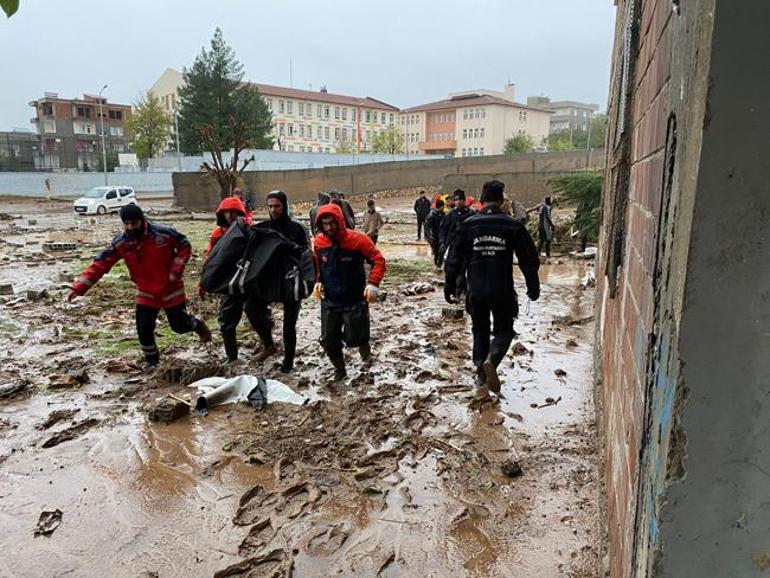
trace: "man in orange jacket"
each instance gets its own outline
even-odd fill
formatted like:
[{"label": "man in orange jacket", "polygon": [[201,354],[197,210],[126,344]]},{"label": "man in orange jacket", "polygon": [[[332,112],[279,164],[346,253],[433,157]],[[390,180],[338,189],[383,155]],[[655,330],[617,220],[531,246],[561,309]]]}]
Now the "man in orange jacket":
[{"label": "man in orange jacket", "polygon": [[179,334],[195,331],[203,342],[211,341],[211,333],[203,320],[189,315],[186,311],[186,299],[183,276],[185,266],[191,254],[191,246],[186,237],[171,227],[149,223],[138,206],[131,204],[121,208],[120,215],[123,225],[123,232],[114,238],[110,246],[97,256],[93,262],[74,283],[68,297],[70,301],[84,294],[121,259],[125,260],[130,276],[136,287],[136,325],[139,340],[146,362],[153,366],[159,362],[159,353],[154,334],[158,313],[162,308],[165,312],[171,329]]},{"label": "man in orange jacket", "polygon": [[[321,299],[321,342],[335,369],[335,382],[347,376],[342,346],[358,347],[364,362],[368,361],[371,355],[370,334],[369,303],[376,301],[379,291],[378,287],[386,271],[385,259],[368,236],[360,232],[348,229],[341,208],[334,204],[321,206],[316,216],[316,226],[320,231],[314,239],[314,251],[318,268],[318,280],[315,290],[316,299]],[[371,263],[372,268],[367,280],[363,262]]]}]

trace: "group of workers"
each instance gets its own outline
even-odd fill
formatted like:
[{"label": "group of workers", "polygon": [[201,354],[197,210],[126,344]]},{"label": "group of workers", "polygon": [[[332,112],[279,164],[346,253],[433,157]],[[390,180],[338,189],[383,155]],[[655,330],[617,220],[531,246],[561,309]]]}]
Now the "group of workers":
[{"label": "group of workers", "polygon": [[[496,370],[514,338],[513,322],[518,313],[517,296],[513,286],[512,267],[514,253],[526,282],[528,298],[539,299],[539,252],[522,222],[507,214],[503,183],[494,179],[485,183],[475,209],[470,208],[466,194],[459,189],[450,195],[452,210],[444,215],[444,199],[436,199],[432,206],[423,191],[415,204],[419,237],[423,226],[437,266],[441,266],[446,255],[444,294],[450,304],[463,297],[473,325],[473,361],[476,368],[476,384],[499,393],[501,384]],[[315,296],[320,302],[321,332],[320,341],[334,369],[334,380],[346,377],[344,346],[358,348],[364,363],[371,357],[369,305],[378,299],[380,284],[386,272],[386,261],[375,245],[384,220],[370,198],[364,216],[364,233],[356,230],[352,206],[338,193],[319,193],[317,204],[311,209],[312,251],[316,272]],[[120,209],[123,229],[73,284],[68,299],[83,295],[122,258],[136,287],[136,328],[146,364],[156,366],[160,357],[155,338],[156,320],[162,308],[174,333],[196,332],[203,342],[211,341],[211,332],[203,320],[187,314],[183,272],[192,252],[186,237],[174,228],[149,222],[139,206],[131,204]],[[267,219],[257,223],[238,190],[222,200],[216,212],[217,224],[203,257],[204,261],[234,222],[240,219],[245,226],[266,227],[281,234],[300,250],[311,248],[306,228],[291,217],[288,196],[279,190],[266,195]],[[279,353],[272,336],[271,304],[250,295],[220,295],[219,323],[228,362],[238,360],[236,329],[244,312],[263,345],[254,361],[261,362]],[[283,301],[283,360],[279,369],[286,373],[293,371],[297,340],[296,327],[302,299]],[[541,209],[541,220],[550,223],[550,199],[545,210]],[[207,292],[199,286],[198,295],[204,297]]]}]

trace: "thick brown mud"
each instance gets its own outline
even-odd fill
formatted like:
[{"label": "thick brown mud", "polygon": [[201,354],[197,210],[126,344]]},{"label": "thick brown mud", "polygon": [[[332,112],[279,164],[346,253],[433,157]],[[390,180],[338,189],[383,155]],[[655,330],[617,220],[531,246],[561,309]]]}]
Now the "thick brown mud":
[{"label": "thick brown mud", "polygon": [[[592,292],[581,285],[592,264],[557,259],[542,268],[543,291],[538,303],[522,302],[516,343],[500,368],[505,377],[500,399],[473,390],[469,319],[450,315],[426,244],[412,242],[410,225],[394,225],[383,233],[381,247],[392,264],[385,301],[372,306],[373,361],[363,365],[356,352],[348,352],[348,380],[332,384],[332,371],[319,346],[318,304],[307,300],[300,315],[297,370],[288,378],[277,372],[275,357],[260,365],[253,362],[256,340],[251,330],[242,324],[242,370],[279,379],[311,399],[304,407],[275,404],[258,413],[247,405],[216,406],[207,416],[192,415],[168,424],[148,421],[147,409],[168,393],[187,397],[186,383],[204,375],[220,373],[221,339],[205,347],[189,337],[163,340],[164,366],[152,375],[141,374],[133,332],[131,291],[119,271],[88,298],[64,305],[64,280],[117,229],[115,217],[70,223],[62,212],[51,212],[52,230],[31,231],[24,219],[0,223],[0,284],[11,283],[16,293],[0,297],[0,385],[20,383],[23,388],[0,401],[0,576],[596,576],[598,572],[598,466],[591,384]],[[191,220],[187,214],[167,214],[163,218],[189,234],[198,253],[213,223]],[[71,238],[80,233],[76,249],[51,256],[41,245],[63,230]],[[46,537],[33,535],[41,511],[62,510],[61,524]],[[216,303],[196,300],[190,306],[216,325]],[[32,283],[47,287],[48,296],[29,300],[24,289]],[[191,261],[189,285],[199,264]],[[425,284],[418,290],[403,290],[416,282]],[[46,228],[44,211],[34,217]],[[44,448],[57,435],[65,439]]]}]

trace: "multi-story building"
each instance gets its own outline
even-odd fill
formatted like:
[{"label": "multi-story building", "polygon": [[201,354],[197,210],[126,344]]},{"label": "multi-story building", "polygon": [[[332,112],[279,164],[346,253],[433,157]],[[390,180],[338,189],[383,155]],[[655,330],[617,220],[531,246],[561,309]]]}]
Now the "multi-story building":
[{"label": "multi-story building", "polygon": [[422,155],[480,156],[503,154],[506,140],[519,134],[528,134],[538,147],[548,136],[551,112],[515,102],[515,86],[509,83],[504,92],[480,90],[450,94],[448,99],[408,108],[400,112],[398,126],[403,136],[406,150],[409,154]]},{"label": "multi-story building", "polygon": [[599,105],[591,103],[583,103],[575,101],[552,101],[547,97],[527,97],[527,105],[554,112],[550,120],[550,132],[553,133],[569,130],[573,131],[578,130],[586,131],[589,127],[591,117],[599,110]]},{"label": "multi-story building", "polygon": [[45,92],[44,97],[29,103],[35,110],[36,116],[30,120],[36,126],[40,141],[40,149],[35,159],[36,167],[43,169],[59,169],[98,170],[102,163],[101,132],[103,127],[107,164],[117,164],[117,153],[129,152],[130,146],[126,123],[131,114],[131,106],[111,103],[105,98],[85,94],[82,99],[63,99],[56,93]]},{"label": "multi-story building", "polygon": [[[372,140],[377,133],[391,126],[395,126],[398,108],[373,98],[342,95],[330,93],[324,88],[318,91],[304,90],[257,83],[253,83],[265,99],[273,115],[272,135],[275,140],[274,149],[279,150],[305,152],[363,152],[372,150]],[[169,67],[149,90],[160,99],[166,110],[173,113],[179,102],[178,90],[184,85],[183,75]]]},{"label": "multi-story building", "polygon": [[15,129],[11,131],[0,131],[0,172],[7,171],[32,171],[35,167],[34,161],[39,149],[39,135],[28,130],[21,130]]}]

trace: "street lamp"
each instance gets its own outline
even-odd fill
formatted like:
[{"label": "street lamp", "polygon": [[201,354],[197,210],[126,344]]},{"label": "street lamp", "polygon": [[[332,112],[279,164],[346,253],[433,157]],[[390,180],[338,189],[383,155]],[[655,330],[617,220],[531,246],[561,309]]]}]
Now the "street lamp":
[{"label": "street lamp", "polygon": [[109,86],[106,84],[98,91],[99,107],[99,113],[101,121],[101,133],[102,155],[103,166],[104,180],[104,184],[108,186],[108,181],[106,159],[105,137],[104,132],[104,118],[102,106],[102,92]]}]

